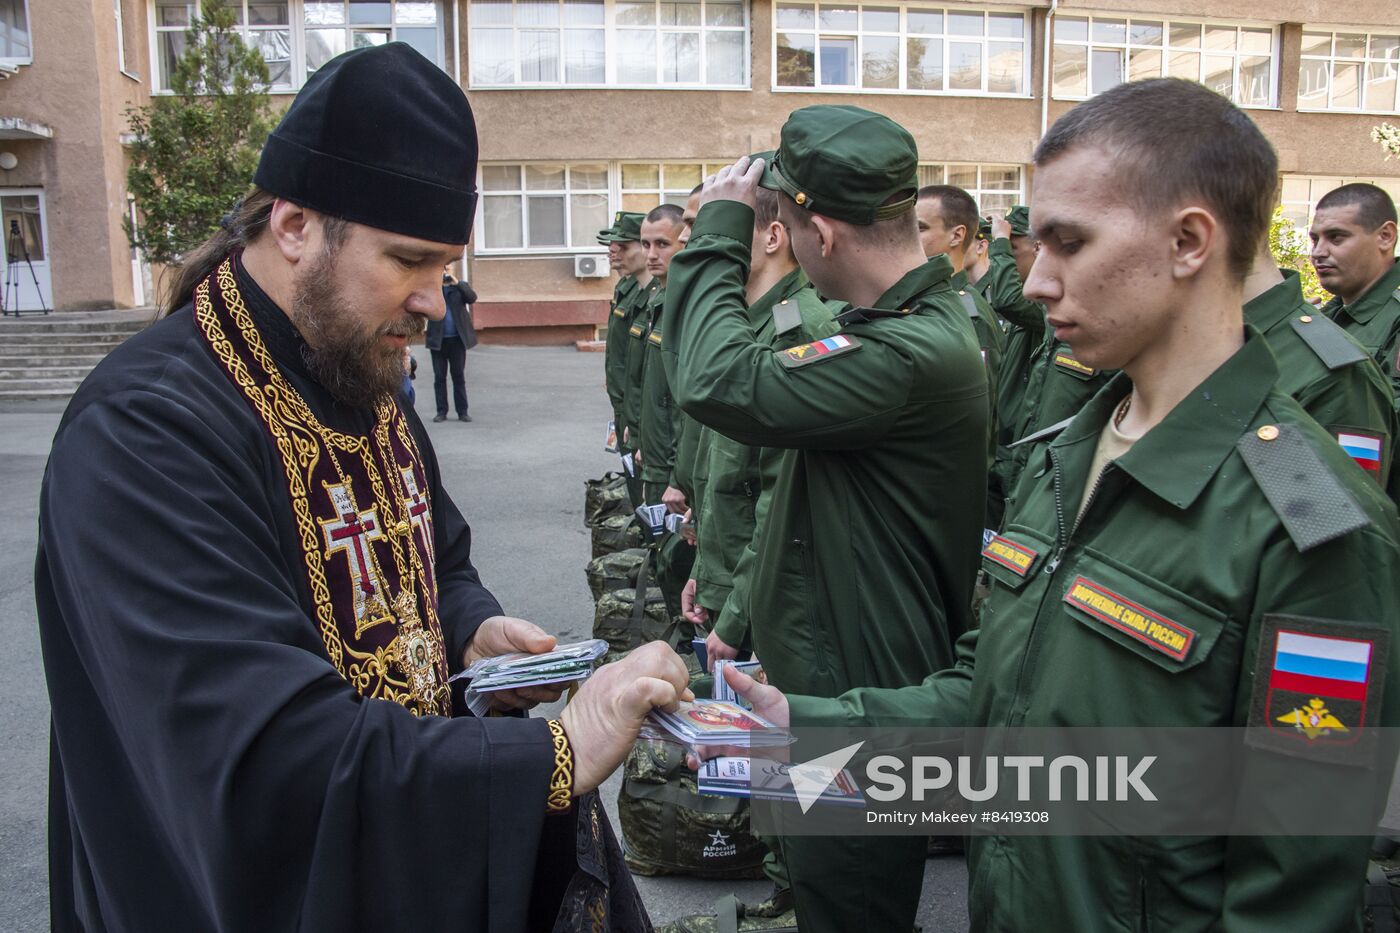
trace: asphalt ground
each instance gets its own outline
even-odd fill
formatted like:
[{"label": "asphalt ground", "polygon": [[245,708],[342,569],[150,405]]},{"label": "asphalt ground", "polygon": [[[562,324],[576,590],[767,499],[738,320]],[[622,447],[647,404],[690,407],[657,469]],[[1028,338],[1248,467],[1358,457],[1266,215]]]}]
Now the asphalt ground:
[{"label": "asphalt ground", "polygon": [[[602,355],[559,348],[478,347],[466,356],[472,423],[428,423],[447,488],[473,526],[475,566],[509,613],[531,619],[566,641],[587,638],[591,629],[592,603],[583,572],[590,555],[590,539],[582,520],[584,481],[616,467],[616,459],[602,450],[608,407],[603,387]],[[0,932],[48,929],[45,813],[48,748],[48,701],[37,635],[32,585],[39,484],[52,436],[65,405],[61,402],[0,402],[0,638],[5,646],[0,652]],[[704,910],[732,890],[742,899],[759,899],[767,892],[767,882],[713,882],[675,877],[637,879],[655,924]],[[966,873],[961,857],[928,860],[919,920],[927,933],[966,930]],[[428,353],[419,346],[418,411],[427,422],[434,412]],[[619,781],[616,775],[603,789],[612,811]]]}]

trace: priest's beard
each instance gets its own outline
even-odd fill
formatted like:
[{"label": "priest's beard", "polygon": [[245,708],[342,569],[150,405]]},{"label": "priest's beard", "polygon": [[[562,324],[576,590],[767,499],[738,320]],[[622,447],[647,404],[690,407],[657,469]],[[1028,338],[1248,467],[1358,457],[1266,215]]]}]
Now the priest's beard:
[{"label": "priest's beard", "polygon": [[425,317],[412,314],[372,329],[367,329],[350,308],[350,303],[337,286],[336,250],[329,249],[319,256],[296,282],[290,317],[308,344],[303,352],[312,376],[340,402],[353,407],[368,408],[392,396],[402,385],[404,373],[404,351],[380,340],[384,334],[393,334],[410,338],[425,332]]}]

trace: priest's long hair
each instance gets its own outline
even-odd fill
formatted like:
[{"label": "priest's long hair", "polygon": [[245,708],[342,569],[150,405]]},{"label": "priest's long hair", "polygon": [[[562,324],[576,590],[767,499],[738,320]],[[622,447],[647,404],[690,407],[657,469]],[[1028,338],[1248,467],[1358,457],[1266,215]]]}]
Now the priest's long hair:
[{"label": "priest's long hair", "polygon": [[268,223],[276,195],[254,186],[247,195],[240,199],[220,221],[219,228],[199,246],[188,252],[177,270],[177,276],[162,311],[162,316],[170,314],[192,301],[195,288],[216,269],[221,262],[235,249],[245,246],[254,239]]}]

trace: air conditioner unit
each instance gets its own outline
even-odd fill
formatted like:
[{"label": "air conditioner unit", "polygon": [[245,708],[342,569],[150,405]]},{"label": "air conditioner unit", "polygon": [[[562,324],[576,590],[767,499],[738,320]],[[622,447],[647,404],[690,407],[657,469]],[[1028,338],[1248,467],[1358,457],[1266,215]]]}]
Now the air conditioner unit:
[{"label": "air conditioner unit", "polygon": [[576,277],[581,278],[608,277],[611,271],[608,257],[600,255],[579,255],[574,257],[574,273]]}]

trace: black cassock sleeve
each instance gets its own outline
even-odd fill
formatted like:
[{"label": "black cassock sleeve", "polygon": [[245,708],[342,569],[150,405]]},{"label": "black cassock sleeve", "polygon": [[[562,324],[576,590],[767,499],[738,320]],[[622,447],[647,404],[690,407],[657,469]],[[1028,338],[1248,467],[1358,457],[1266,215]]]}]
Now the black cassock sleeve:
[{"label": "black cassock sleeve", "polygon": [[[213,384],[176,388],[165,378],[72,408],[56,437],[42,492],[36,594],[55,731],[50,830],[55,928],[199,931],[523,930],[540,837],[553,750],[541,720],[415,718],[395,703],[361,699],[329,663],[313,622],[298,599],[297,568],[277,530],[286,493],[270,482],[272,453],[242,404]],[[453,648],[484,614],[498,610],[469,567],[466,524],[436,483],[446,599],[454,606]],[[225,379],[221,373],[190,372],[191,381]]]}]

